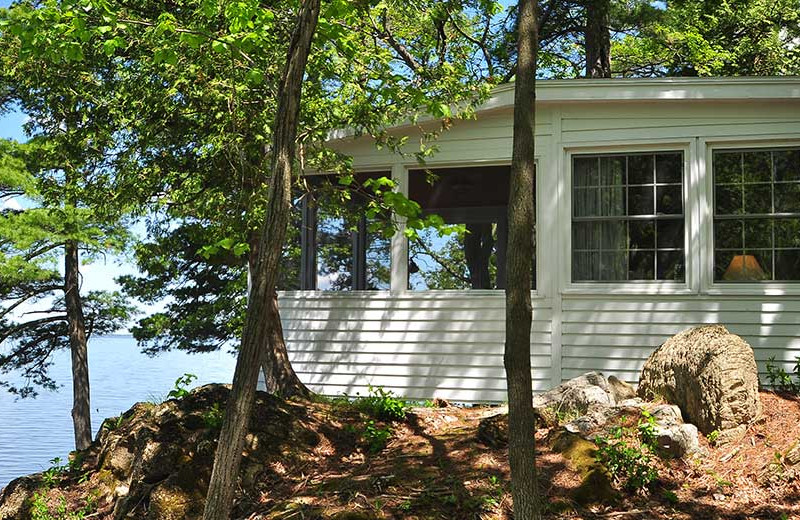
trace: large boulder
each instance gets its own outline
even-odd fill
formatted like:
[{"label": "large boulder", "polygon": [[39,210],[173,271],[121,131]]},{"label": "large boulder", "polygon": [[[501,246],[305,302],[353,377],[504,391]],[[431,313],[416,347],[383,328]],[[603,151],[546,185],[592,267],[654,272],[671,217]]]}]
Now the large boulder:
[{"label": "large boulder", "polygon": [[741,338],[720,325],[709,325],[689,329],[669,339],[650,356],[643,367],[638,390],[639,396],[647,400],[662,399],[679,407],[687,421],[693,423],[705,434],[717,430],[724,439],[741,433],[760,413],[759,384],[757,368],[752,348]]}]

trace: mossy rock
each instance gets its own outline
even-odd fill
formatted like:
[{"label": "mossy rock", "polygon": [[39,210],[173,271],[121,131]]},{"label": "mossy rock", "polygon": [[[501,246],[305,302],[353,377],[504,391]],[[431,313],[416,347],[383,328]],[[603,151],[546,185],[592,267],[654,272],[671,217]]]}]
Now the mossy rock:
[{"label": "mossy rock", "polygon": [[582,505],[597,503],[607,504],[616,500],[616,494],[607,471],[597,460],[597,446],[592,442],[584,439],[578,435],[565,431],[561,431],[553,438],[552,449],[560,453],[581,476],[581,485],[572,494],[573,500]]}]

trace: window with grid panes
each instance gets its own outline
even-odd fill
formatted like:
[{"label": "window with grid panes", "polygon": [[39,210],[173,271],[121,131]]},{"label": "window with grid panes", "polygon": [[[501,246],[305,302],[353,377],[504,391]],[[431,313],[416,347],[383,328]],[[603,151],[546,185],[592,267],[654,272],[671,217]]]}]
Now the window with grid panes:
[{"label": "window with grid panes", "polygon": [[800,147],[793,148],[766,149],[715,150],[712,154],[712,166],[714,189],[714,280],[721,282],[800,281]]},{"label": "window with grid panes", "polygon": [[685,280],[685,223],[683,189],[684,167],[683,152],[669,152],[589,155],[573,155],[572,168],[572,281],[577,282],[614,281],[652,281],[661,280],[681,282]]}]

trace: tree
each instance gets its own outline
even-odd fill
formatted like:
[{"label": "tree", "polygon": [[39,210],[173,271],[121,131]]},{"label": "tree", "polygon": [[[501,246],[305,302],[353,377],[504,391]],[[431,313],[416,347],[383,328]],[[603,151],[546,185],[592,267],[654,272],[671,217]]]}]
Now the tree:
[{"label": "tree", "polygon": [[[223,520],[229,518],[233,503],[233,495],[246,432],[254,400],[260,362],[265,352],[261,343],[269,340],[271,348],[266,355],[280,356],[285,354],[285,349],[275,349],[276,343],[284,344],[275,291],[280,259],[290,213],[292,174],[295,164],[295,150],[304,74],[320,11],[320,0],[305,0],[297,16],[297,23],[292,35],[278,97],[277,117],[274,124],[271,167],[272,175],[265,219],[259,237],[261,246],[251,277],[251,287],[242,343],[237,360],[232,389],[220,435],[204,513],[204,520]],[[271,369],[267,375],[276,378],[284,376],[273,369],[284,360],[275,359],[266,365]]]},{"label": "tree", "polygon": [[611,45],[609,28],[610,24],[610,0],[586,0],[585,15],[586,19],[585,24],[584,39],[586,67],[586,77],[593,78],[611,78]]},{"label": "tree", "polygon": [[[20,147],[4,141],[0,145],[0,198],[22,197],[33,206],[23,210],[6,209],[0,212],[0,275],[0,342],[10,347],[0,357],[0,373],[19,372],[24,379],[23,385],[1,380],[0,384],[21,397],[36,396],[36,386],[55,391],[57,384],[48,373],[54,351],[67,349],[71,351],[73,399],[72,415],[76,449],[83,450],[91,444],[92,437],[88,364],[88,340],[94,334],[108,334],[124,326],[134,310],[118,292],[94,292],[80,294],[80,255],[83,251],[90,258],[118,249],[126,237],[125,229],[95,210],[78,205],[81,191],[74,179],[75,171],[70,168],[70,175],[37,165],[30,174],[25,163],[17,155],[28,155],[28,162],[32,164],[31,153],[40,160],[55,159],[66,161],[58,144],[47,142],[47,136],[40,136],[20,154]],[[63,275],[59,269],[59,262],[64,264]]]},{"label": "tree", "polygon": [[509,455],[514,517],[527,520],[541,518],[541,510],[537,484],[535,457],[535,421],[532,404],[532,381],[530,351],[530,338],[532,321],[531,282],[530,261],[534,254],[534,227],[535,217],[533,193],[535,174],[535,84],[538,46],[536,5],[534,0],[521,0],[519,4],[519,38],[516,70],[512,158],[508,216],[508,247],[507,262],[505,366],[509,401]]},{"label": "tree", "polygon": [[753,0],[731,1],[675,0],[666,3],[666,9],[650,9],[640,17],[638,27],[622,38],[616,39],[613,45],[614,62],[613,73],[625,76],[727,76],[750,75],[790,75],[800,73],[800,0]]}]

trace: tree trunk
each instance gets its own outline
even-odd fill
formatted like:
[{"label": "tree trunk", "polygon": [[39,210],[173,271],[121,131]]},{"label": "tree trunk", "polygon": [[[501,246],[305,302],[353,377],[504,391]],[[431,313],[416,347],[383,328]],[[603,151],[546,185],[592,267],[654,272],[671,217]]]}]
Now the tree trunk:
[{"label": "tree trunk", "polygon": [[541,518],[535,461],[535,427],[532,403],[532,382],[530,352],[530,338],[532,318],[531,287],[531,260],[534,254],[534,187],[535,165],[534,155],[535,91],[536,63],[538,40],[535,0],[521,0],[519,4],[518,60],[515,90],[513,145],[508,214],[508,235],[506,285],[506,336],[504,360],[507,382],[509,406],[509,455],[514,518],[518,520],[529,520]]},{"label": "tree trunk", "polygon": [[77,450],[84,450],[92,443],[92,435],[90,405],[90,387],[88,365],[88,350],[82,303],[80,295],[79,270],[79,259],[78,244],[74,241],[68,241],[65,246],[65,278],[64,288],[72,366],[73,392],[73,407],[71,412],[74,428],[75,446]]},{"label": "tree trunk", "polygon": [[[277,294],[274,290],[269,300],[268,317],[270,334],[260,338],[261,348],[260,367],[264,374],[267,392],[271,394],[286,397],[297,395],[307,397],[311,395],[310,391],[300,380],[293,369],[289,359],[283,334],[277,299]],[[260,246],[259,237],[254,233],[249,239],[250,253],[248,260],[248,302],[252,291],[252,273],[256,272]]]},{"label": "tree trunk", "polygon": [[294,30],[289,48],[285,70],[278,98],[271,163],[272,179],[269,189],[269,197],[265,219],[260,232],[259,242],[262,246],[259,250],[254,270],[251,273],[251,288],[241,348],[237,360],[232,389],[218,443],[204,514],[204,520],[227,520],[230,516],[245,434],[251,414],[265,339],[281,333],[277,306],[272,310],[274,293],[291,204],[291,180],[303,77],[320,10],[320,0],[305,0],[299,11],[297,25]]},{"label": "tree trunk", "polygon": [[591,78],[611,78],[610,51],[610,0],[586,0],[585,48],[586,60],[586,77]]}]

